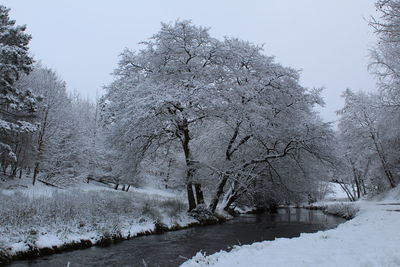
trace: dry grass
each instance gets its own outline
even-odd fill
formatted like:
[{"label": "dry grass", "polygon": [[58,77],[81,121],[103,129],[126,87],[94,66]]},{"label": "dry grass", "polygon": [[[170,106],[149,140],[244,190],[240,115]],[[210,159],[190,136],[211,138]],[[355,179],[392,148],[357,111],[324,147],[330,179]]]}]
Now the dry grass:
[{"label": "dry grass", "polygon": [[56,190],[50,195],[33,197],[19,192],[12,194],[4,194],[0,192],[0,244],[22,242],[33,245],[39,233],[56,233],[58,237],[66,236],[72,233],[77,234],[95,232],[104,237],[119,235],[124,227],[136,224],[140,221],[160,221],[164,216],[173,220],[185,215],[186,205],[178,199],[163,199],[136,194],[117,191],[99,191],[87,192],[75,189],[67,191]]}]

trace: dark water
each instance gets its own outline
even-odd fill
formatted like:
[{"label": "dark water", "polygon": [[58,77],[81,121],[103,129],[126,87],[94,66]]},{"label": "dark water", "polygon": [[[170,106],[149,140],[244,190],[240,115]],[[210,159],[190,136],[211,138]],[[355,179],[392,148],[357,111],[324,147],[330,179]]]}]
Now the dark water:
[{"label": "dark water", "polygon": [[193,256],[200,250],[209,254],[222,250],[227,250],[234,245],[243,244],[249,244],[257,241],[272,240],[278,237],[296,237],[305,232],[315,232],[319,230],[333,228],[345,220],[340,218],[324,214],[320,211],[301,209],[279,209],[277,214],[244,215],[224,224],[198,227],[167,233],[160,235],[145,236],[126,241],[104,248],[96,247],[47,256],[31,260],[17,261],[7,266],[13,267],[20,266],[67,266],[69,261],[69,267],[88,266],[177,266]]}]

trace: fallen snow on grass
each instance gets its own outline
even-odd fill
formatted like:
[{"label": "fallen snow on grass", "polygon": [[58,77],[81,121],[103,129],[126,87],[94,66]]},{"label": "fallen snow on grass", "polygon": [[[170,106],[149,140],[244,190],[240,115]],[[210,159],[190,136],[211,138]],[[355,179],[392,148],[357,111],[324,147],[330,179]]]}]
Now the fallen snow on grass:
[{"label": "fallen snow on grass", "polygon": [[154,231],[158,227],[168,228],[185,227],[197,221],[187,215],[185,202],[178,197],[174,197],[172,193],[149,190],[143,190],[139,192],[127,192],[112,190],[102,187],[98,189],[91,184],[80,189],[77,188],[62,190],[52,188],[48,189],[38,186],[31,188],[11,190],[0,190],[0,242],[0,264],[2,256],[10,257],[17,253],[46,248],[61,247],[66,244],[79,243],[84,240],[95,244],[105,239],[122,238],[127,238],[135,236],[141,233]]},{"label": "fallen snow on grass", "polygon": [[206,256],[200,253],[182,265],[183,267],[203,266],[285,266],[308,267],[312,266],[331,267],[346,266],[357,267],[391,267],[400,266],[400,234],[399,230],[400,220],[400,201],[395,202],[393,196],[399,196],[395,191],[387,195],[391,196],[381,201],[363,201],[356,204],[360,211],[355,218],[340,225],[335,229],[309,234],[303,234],[297,238],[280,238],[273,241],[266,241],[243,246],[237,246],[231,252],[222,251],[212,255]]},{"label": "fallen snow on grass", "polygon": [[325,213],[341,217],[346,219],[350,219],[354,218],[359,211],[359,207],[358,203],[356,203],[348,201],[319,201],[321,202],[316,202],[311,204],[303,205],[298,206],[300,207],[310,209],[314,209],[323,210]]},{"label": "fallen snow on grass", "polygon": [[174,193],[158,189],[150,188],[138,188],[134,187],[129,189],[131,190],[130,191],[137,193],[153,195],[155,196],[169,198],[175,198],[177,197],[177,193],[174,192]]}]

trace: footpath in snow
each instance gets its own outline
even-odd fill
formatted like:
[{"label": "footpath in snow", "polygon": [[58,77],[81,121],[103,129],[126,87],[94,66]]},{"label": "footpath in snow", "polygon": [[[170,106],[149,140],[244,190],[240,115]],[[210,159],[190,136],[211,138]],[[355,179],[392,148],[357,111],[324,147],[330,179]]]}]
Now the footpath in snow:
[{"label": "footpath in snow", "polygon": [[239,246],[229,252],[223,251],[207,256],[200,253],[180,266],[186,267],[199,266],[269,266],[276,267],[283,266],[310,267],[314,266],[323,267],[343,267],[347,266],[356,267],[396,267],[400,266],[400,188],[396,188],[384,200],[362,201],[356,203],[359,209],[357,217],[340,225],[335,229],[309,234],[303,234],[297,238],[280,238],[273,241],[258,242],[251,245]]}]

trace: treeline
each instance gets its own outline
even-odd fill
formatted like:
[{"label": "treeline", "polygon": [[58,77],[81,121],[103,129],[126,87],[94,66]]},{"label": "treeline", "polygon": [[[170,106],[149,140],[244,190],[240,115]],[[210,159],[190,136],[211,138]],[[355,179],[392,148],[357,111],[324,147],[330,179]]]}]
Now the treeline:
[{"label": "treeline", "polygon": [[215,39],[206,28],[195,26],[189,21],[178,21],[172,24],[162,24],[160,30],[147,41],[139,51],[124,50],[114,74],[114,80],[106,88],[105,94],[94,104],[67,93],[66,85],[54,71],[34,63],[28,52],[29,35],[25,33],[25,27],[16,25],[8,16],[8,9],[0,6],[0,40],[1,66],[0,70],[1,106],[0,132],[1,166],[3,174],[13,176],[31,175],[33,183],[38,179],[51,184],[64,186],[82,181],[88,178],[126,185],[145,183],[186,191],[189,211],[200,207],[215,211],[218,205],[227,210],[241,203],[264,207],[287,202],[314,201],[322,196],[326,182],[338,182],[353,201],[370,192],[379,192],[398,185],[400,172],[399,167],[399,116],[400,98],[398,78],[398,29],[399,1],[378,1],[377,6],[383,18],[370,21],[381,41],[374,50],[371,66],[379,79],[379,92],[371,94],[344,91],[345,105],[340,112],[339,132],[333,131],[332,124],[323,122],[314,107],[323,104],[319,89],[308,89],[299,85],[299,71],[281,65],[271,56],[266,56],[262,47],[236,38]]},{"label": "treeline", "polygon": [[80,98],[78,94],[67,93],[65,83],[59,78],[55,72],[36,64],[28,75],[23,74],[13,85],[16,92],[24,92],[31,97],[30,104],[34,107],[29,111],[13,109],[12,104],[3,102],[1,109],[2,113],[7,115],[2,118],[1,140],[3,149],[1,160],[1,167],[4,175],[16,176],[31,175],[33,184],[38,176],[47,181],[56,184],[64,185],[73,183],[76,177],[87,174],[85,170],[88,166],[92,151],[91,147],[96,129],[95,120],[95,105]]},{"label": "treeline", "polygon": [[347,178],[338,181],[348,193],[350,199],[355,200],[369,192],[380,192],[398,185],[400,178],[400,0],[379,0],[375,5],[381,17],[371,19],[370,24],[378,38],[378,43],[371,52],[371,58],[370,69],[377,79],[378,90],[372,93],[345,91],[343,95],[345,99],[345,105],[338,113],[340,117],[339,130],[342,147],[342,154],[345,159],[346,168]]},{"label": "treeline", "polygon": [[19,26],[8,17],[9,9],[0,5],[0,115],[0,161],[2,174],[14,177],[26,175],[30,175],[34,184],[39,175],[43,180],[55,185],[60,184],[64,185],[73,183],[76,178],[84,173],[92,153],[90,144],[96,128],[95,123],[95,105],[83,100],[76,94],[67,94],[66,85],[53,70],[43,67],[39,64],[34,64],[33,58],[29,55],[28,46],[31,36],[25,33],[25,26]]}]

